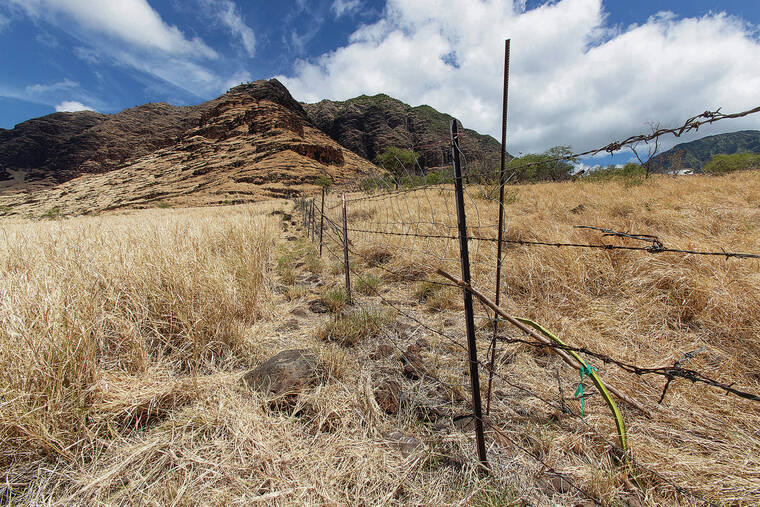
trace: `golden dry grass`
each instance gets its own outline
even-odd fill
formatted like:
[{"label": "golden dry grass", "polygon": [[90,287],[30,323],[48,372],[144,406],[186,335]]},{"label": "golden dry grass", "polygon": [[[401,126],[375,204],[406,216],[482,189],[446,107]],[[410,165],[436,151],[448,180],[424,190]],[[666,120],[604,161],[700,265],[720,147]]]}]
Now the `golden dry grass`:
[{"label": "golden dry grass", "polygon": [[[644,366],[670,366],[687,352],[706,347],[687,366],[752,392],[760,393],[760,261],[716,257],[510,245],[504,257],[505,308],[543,324],[574,346],[585,347],[626,362]],[[572,225],[594,225],[626,232],[656,234],[669,248],[760,252],[760,173],[752,171],[721,177],[656,177],[639,184],[583,182],[518,186],[516,196],[506,209],[508,238],[600,244],[599,232],[576,229]],[[674,380],[662,405],[657,403],[665,381],[660,377],[637,377],[592,359],[604,379],[652,411],[650,419],[621,402],[635,459],[664,477],[718,503],[749,505],[760,501],[760,411],[757,404],[684,380]],[[497,378],[492,421],[514,431],[530,449],[606,503],[619,501],[626,489],[621,470],[610,457],[607,441],[617,442],[611,416],[598,395],[586,403],[588,428]],[[434,268],[441,267],[459,276],[457,240],[370,234],[358,230],[381,230],[407,234],[456,235],[456,215],[450,187],[434,187],[389,198],[349,201],[351,240],[355,247],[354,261],[360,271],[375,265],[361,254],[378,245],[395,254],[383,267],[387,283],[424,278],[435,281]],[[502,378],[559,404],[558,370],[566,399],[572,397],[579,375],[553,356],[524,345],[503,345],[497,371]],[[496,237],[497,204],[475,185],[467,189],[468,226],[473,237]],[[459,291],[447,288],[451,306],[429,305],[409,311],[418,319],[463,341],[461,314],[449,308],[461,308]],[[490,295],[494,289],[495,243],[470,241],[474,285]],[[464,353],[446,339],[428,332],[436,347],[439,374],[461,383]],[[642,499],[648,502],[699,504],[697,499],[675,494],[671,485],[644,473]],[[392,301],[419,301],[419,284],[396,282]],[[484,361],[490,335],[486,313],[478,306],[480,358]],[[541,468],[523,453],[521,461],[527,472]],[[608,243],[633,244],[629,241],[606,237]]]},{"label": "golden dry grass", "polygon": [[[381,438],[381,432],[400,426],[408,431],[418,423],[405,414],[396,420],[380,414],[359,356],[315,337],[322,320],[317,315],[293,329],[283,325],[292,310],[317,293],[279,295],[277,256],[292,249],[280,247],[282,215],[272,213],[287,203],[278,200],[260,205],[202,209],[140,211],[128,214],[46,221],[4,221],[0,258],[0,442],[0,503],[27,505],[150,505],[311,504],[454,503],[481,490],[471,468],[430,470],[431,453],[420,451],[406,458]],[[311,348],[322,360],[327,376],[325,382],[300,397],[296,407],[284,414],[274,409],[265,395],[249,391],[241,382],[242,374],[279,351],[290,348]],[[310,248],[299,242],[291,261],[297,278],[319,269]]]},{"label": "golden dry grass", "polygon": [[[333,240],[320,263],[304,241],[291,241],[295,227],[270,212],[290,205],[275,201],[258,205],[209,209],[159,210],[52,221],[3,221],[0,251],[0,503],[65,505],[226,505],[230,504],[393,505],[577,505],[585,499],[579,492],[551,486],[552,475],[512,443],[489,431],[487,438],[494,475],[477,477],[471,429],[420,417],[430,399],[455,415],[468,412],[466,363],[460,346],[415,324],[409,315],[464,342],[459,290],[436,288],[432,305],[419,299],[420,277],[435,281],[436,266],[458,275],[457,241],[351,233],[353,269],[382,279],[375,289],[402,311],[385,333],[374,329],[348,348],[320,340],[320,328],[333,316],[306,313],[307,303],[344,280],[333,253],[343,256]],[[749,391],[759,392],[760,262],[632,252],[510,247],[504,263],[508,311],[539,321],[569,342],[642,365],[671,364],[687,351],[706,346],[688,365]],[[753,172],[714,178],[656,178],[641,185],[569,183],[520,186],[507,209],[509,237],[599,242],[598,234],[571,228],[577,223],[659,235],[667,246],[760,251],[760,174]],[[651,410],[651,419],[622,404],[634,457],[666,478],[714,501],[734,505],[755,505],[760,498],[760,417],[757,405],[678,379],[659,406],[662,378],[639,378],[592,360],[603,378]],[[548,353],[523,345],[501,345],[490,421],[504,427],[512,438],[606,504],[700,504],[649,474],[640,475],[641,488],[629,484],[607,441],[615,442],[614,424],[598,395],[586,401],[586,425],[525,393],[525,387],[558,405],[560,384],[569,407],[579,410],[572,398],[579,375]],[[452,193],[445,189],[429,189],[389,200],[349,203],[352,228],[455,235]],[[326,381],[302,394],[291,411],[276,411],[264,396],[242,387],[241,376],[250,368],[286,348],[310,348],[324,361]],[[399,351],[381,360],[368,358],[381,342],[405,347],[424,337],[433,348],[422,353],[426,370],[452,386],[445,390],[428,378],[413,380],[400,376]],[[471,234],[489,237],[495,232],[495,203],[474,186],[467,197]],[[398,378],[408,399],[396,416],[381,412],[372,393],[375,381],[388,377]],[[493,290],[494,244],[472,242],[474,284],[488,293]],[[405,457],[381,435],[394,429],[422,440],[423,447]],[[354,294],[358,311],[386,310],[378,296]],[[478,306],[479,348],[483,361],[490,334],[485,312]],[[318,276],[321,288],[306,280]]]}]

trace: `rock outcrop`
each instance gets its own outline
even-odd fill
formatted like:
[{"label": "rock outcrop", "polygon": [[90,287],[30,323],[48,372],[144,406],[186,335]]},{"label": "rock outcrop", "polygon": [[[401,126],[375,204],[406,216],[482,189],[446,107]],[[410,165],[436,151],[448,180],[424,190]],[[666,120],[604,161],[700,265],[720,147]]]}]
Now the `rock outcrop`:
[{"label": "rock outcrop", "polygon": [[[0,214],[37,216],[54,207],[62,214],[83,214],[125,208],[234,204],[276,197],[286,197],[317,189],[313,182],[320,176],[329,176],[340,184],[378,169],[372,164],[342,146],[312,125],[305,111],[282,84],[273,79],[237,86],[218,98],[197,106],[178,108],[173,106],[151,104],[113,115],[93,113],[58,113],[24,123],[10,131],[0,132],[0,154],[5,154],[0,164],[14,174],[16,181],[0,183]],[[42,157],[33,155],[43,149]]]},{"label": "rock outcrop", "polygon": [[[424,170],[449,165],[452,159],[448,144],[451,116],[437,111],[428,105],[412,107],[398,100],[383,94],[372,96],[365,95],[344,101],[323,100],[317,103],[303,105],[311,121],[316,126],[342,145],[357,154],[372,161],[388,146],[412,149],[421,155],[419,161]],[[490,136],[480,134],[466,128],[459,144],[468,161],[498,165],[500,154],[500,143]]]},{"label": "rock outcrop", "polygon": [[304,350],[293,349],[282,351],[246,374],[243,379],[244,383],[250,388],[264,393],[271,396],[288,396],[297,395],[305,388],[316,383],[319,379],[320,367],[317,359],[311,354]]},{"label": "rock outcrop", "polygon": [[158,149],[172,145],[189,128],[196,125],[204,106],[178,107],[163,103],[152,103],[125,110],[113,115],[102,114],[89,111],[56,113],[24,122],[12,129],[0,132],[0,166],[6,170],[20,170],[26,172],[26,180],[40,180],[49,179],[56,183],[64,182],[84,173],[99,173],[111,171]]}]

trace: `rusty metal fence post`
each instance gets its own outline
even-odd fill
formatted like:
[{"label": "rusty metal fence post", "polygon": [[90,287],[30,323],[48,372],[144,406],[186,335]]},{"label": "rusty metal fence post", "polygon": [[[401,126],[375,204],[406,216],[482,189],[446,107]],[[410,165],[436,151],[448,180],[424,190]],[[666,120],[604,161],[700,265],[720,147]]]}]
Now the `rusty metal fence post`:
[{"label": "rusty metal fence post", "polygon": [[325,186],[322,187],[321,196],[320,221],[319,232],[319,254],[321,258],[323,249],[323,238],[324,216],[325,194]]},{"label": "rusty metal fence post", "polygon": [[[483,428],[483,420],[479,376],[474,319],[472,294],[468,291],[463,289],[469,362],[472,401],[478,457],[484,470],[491,470],[487,459]],[[451,130],[452,152],[455,176],[456,203],[460,250],[462,279],[469,285],[471,281],[468,244],[462,173],[460,161],[457,120],[453,119],[451,123]]]},{"label": "rusty metal fence post", "polygon": [[[495,294],[495,305],[500,305],[500,290],[502,260],[504,217],[504,196],[506,181],[506,139],[508,92],[510,49],[511,42],[508,38],[505,42],[504,81],[503,100],[500,167],[499,182],[500,187],[499,194],[499,208],[496,271]],[[498,315],[494,314],[494,327],[492,341],[490,345],[489,374],[486,397],[486,414],[490,414],[490,404],[496,357],[496,349],[499,324]]]},{"label": "rusty metal fence post", "polygon": [[349,257],[347,229],[347,210],[345,194],[342,194],[342,214],[343,236],[344,263],[345,275],[345,283],[347,300],[350,304],[351,301],[351,289],[350,274]]}]

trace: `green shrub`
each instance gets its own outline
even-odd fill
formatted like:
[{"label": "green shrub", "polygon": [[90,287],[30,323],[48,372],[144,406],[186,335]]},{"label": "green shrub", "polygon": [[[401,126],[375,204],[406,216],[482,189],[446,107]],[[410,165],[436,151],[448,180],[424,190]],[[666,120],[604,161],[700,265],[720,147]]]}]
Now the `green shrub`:
[{"label": "green shrub", "polygon": [[55,207],[51,208],[47,211],[43,213],[40,217],[42,219],[54,220],[62,218],[62,213],[59,207]]},{"label": "green shrub", "polygon": [[413,151],[391,146],[389,146],[380,154],[376,158],[376,162],[387,170],[396,175],[402,175],[415,172],[418,156],[418,154]]},{"label": "green shrub", "polygon": [[639,164],[633,163],[626,163],[623,167],[611,166],[593,171],[584,177],[584,181],[595,181],[599,182],[606,181],[618,181],[627,186],[642,184],[646,176],[646,169]]},{"label": "green shrub", "polygon": [[333,313],[340,313],[347,304],[348,302],[348,298],[346,292],[341,288],[336,287],[329,289],[324,293],[323,293],[320,299],[329,309]]},{"label": "green shrub", "polygon": [[373,310],[366,310],[362,309],[348,315],[335,318],[328,321],[318,330],[318,337],[322,340],[328,342],[335,342],[345,346],[353,346],[370,337],[379,334],[386,325],[393,321],[393,316],[389,311]]},{"label": "green shrub", "polygon": [[727,155],[728,154],[719,154],[714,156],[703,168],[704,173],[714,175],[724,174],[740,170],[756,168],[760,168],[760,154],[746,152]]},{"label": "green shrub", "polygon": [[356,283],[356,289],[360,294],[367,295],[373,295],[377,293],[380,285],[380,279],[372,273],[368,273],[357,278]]},{"label": "green shrub", "polygon": [[329,176],[325,175],[321,175],[315,179],[314,184],[324,188],[326,193],[333,184],[333,179]]}]

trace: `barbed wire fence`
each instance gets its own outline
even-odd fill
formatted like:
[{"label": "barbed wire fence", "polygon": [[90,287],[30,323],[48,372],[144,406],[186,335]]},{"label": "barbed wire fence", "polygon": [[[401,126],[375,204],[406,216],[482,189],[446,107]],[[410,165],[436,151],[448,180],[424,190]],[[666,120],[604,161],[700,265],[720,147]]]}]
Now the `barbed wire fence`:
[{"label": "barbed wire fence", "polygon": [[[451,382],[418,362],[408,361],[420,377],[458,394],[469,384],[472,398],[466,415],[473,421],[479,466],[484,471],[502,468],[502,446],[510,446],[534,461],[543,472],[565,481],[570,488],[599,506],[608,502],[574,481],[569,474],[557,470],[521,438],[501,426],[500,419],[510,413],[519,418],[528,411],[520,404],[527,399],[535,400],[561,414],[569,416],[592,435],[592,440],[602,444],[628,472],[625,481],[631,491],[647,477],[658,487],[711,506],[717,502],[677,482],[636,458],[621,436],[618,444],[583,415],[583,401],[592,395],[582,392],[584,373],[590,377],[595,369],[581,359],[580,413],[566,404],[558,369],[559,403],[516,380],[510,373],[498,370],[505,362],[496,359],[496,343],[518,344],[562,354],[583,354],[636,376],[658,376],[666,380],[658,403],[662,403],[671,384],[681,378],[753,403],[760,402],[760,394],[685,366],[701,349],[689,351],[671,365],[642,366],[587,347],[576,347],[548,340],[535,331],[518,326],[524,338],[504,332],[512,316],[482,293],[488,287],[497,287],[497,296],[509,294],[498,289],[501,276],[492,268],[502,260],[502,247],[581,249],[591,251],[627,251],[650,255],[669,254],[695,258],[712,257],[750,261],[760,259],[760,253],[675,247],[654,234],[617,231],[600,225],[578,224],[573,229],[599,235],[596,241],[564,241],[531,230],[530,238],[507,235],[507,224],[487,221],[494,213],[490,206],[502,211],[512,181],[503,173],[498,182],[466,182],[466,169],[455,167],[448,181],[425,182],[425,170],[418,164],[411,171],[399,163],[402,172],[385,171],[360,184],[344,186],[340,196],[323,188],[319,201],[302,197],[295,204],[300,208],[303,229],[345,276],[345,290],[350,303],[367,312],[371,307],[366,301],[378,301],[441,342],[445,350],[457,350],[466,363],[468,382]],[[681,126],[632,137],[595,149],[555,159],[559,161],[606,152],[612,153],[634,143],[647,142],[668,134],[678,136],[707,124],[760,112],[759,107],[738,113],[724,114],[719,110],[694,115]],[[413,288],[412,304],[396,299],[367,280],[369,269],[381,273],[384,281]],[[461,156],[465,168],[468,161],[459,146],[459,124],[453,120],[448,143],[455,165]],[[491,410],[492,381],[509,387],[517,394]],[[652,414],[642,403],[614,390],[616,400],[648,418]],[[398,335],[386,329],[380,334],[403,358],[407,351]],[[477,378],[481,371],[489,376],[485,415],[481,408],[481,384]],[[417,310],[422,303],[437,309],[434,318]],[[461,327],[465,327],[466,344],[462,339]],[[447,274],[461,272],[462,279]]]}]

